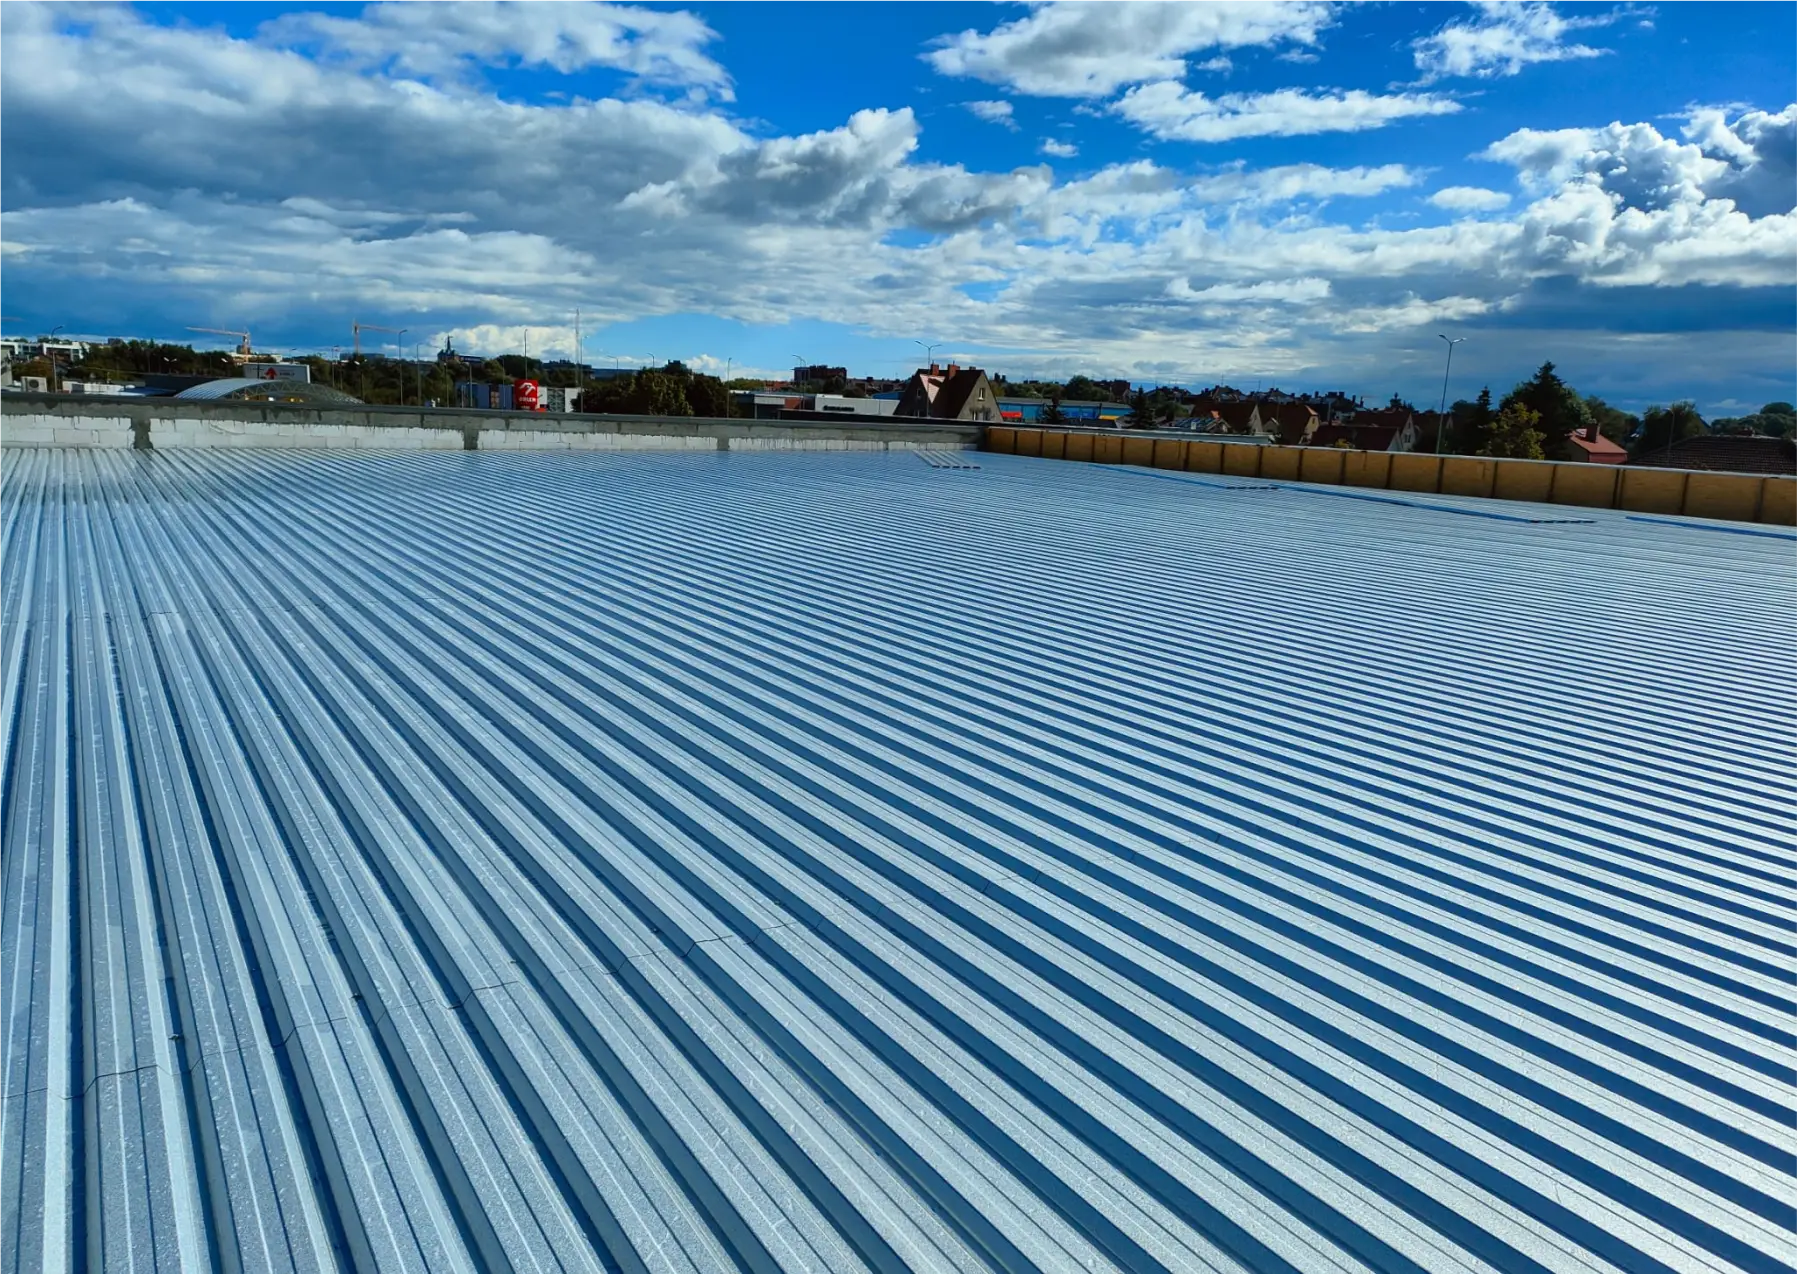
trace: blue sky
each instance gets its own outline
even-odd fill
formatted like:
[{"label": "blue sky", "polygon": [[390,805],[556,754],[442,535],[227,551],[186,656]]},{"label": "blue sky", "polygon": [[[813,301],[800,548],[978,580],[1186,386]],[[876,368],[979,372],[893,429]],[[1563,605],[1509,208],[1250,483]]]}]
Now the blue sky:
[{"label": "blue sky", "polygon": [[407,343],[570,354],[577,307],[589,361],[683,360],[709,370],[780,374],[801,357],[878,375],[903,375],[924,350],[1016,376],[1112,375],[1143,383],[1278,385],[1435,400],[1444,333],[1459,337],[1452,394],[1505,389],[1551,358],[1576,386],[1630,407],[1689,396],[1714,415],[1795,397],[1795,8],[1790,5],[1305,4],[177,5],[0,5],[0,246],[7,329],[186,339],[189,324],[251,329],[259,347],[291,352],[347,345],[352,320],[408,328]]}]

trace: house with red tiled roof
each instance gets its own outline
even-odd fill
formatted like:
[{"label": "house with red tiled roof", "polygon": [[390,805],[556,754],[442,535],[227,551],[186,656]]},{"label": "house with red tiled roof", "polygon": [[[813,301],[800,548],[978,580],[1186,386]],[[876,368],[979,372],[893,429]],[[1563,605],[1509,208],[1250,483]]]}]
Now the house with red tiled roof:
[{"label": "house with red tiled roof", "polygon": [[1351,420],[1321,424],[1311,432],[1306,445],[1317,447],[1343,447],[1367,451],[1409,452],[1418,449],[1419,431],[1415,416],[1408,408],[1402,408],[1358,411]]},{"label": "house with red tiled roof", "polygon": [[1657,448],[1630,461],[1634,465],[1692,470],[1789,475],[1798,471],[1793,440],[1763,436],[1707,435],[1680,440],[1670,448]]},{"label": "house with red tiled roof", "polygon": [[1568,435],[1570,458],[1587,463],[1612,464],[1624,464],[1628,459],[1628,453],[1622,446],[1602,435],[1598,424],[1594,422],[1582,430],[1577,430]]}]

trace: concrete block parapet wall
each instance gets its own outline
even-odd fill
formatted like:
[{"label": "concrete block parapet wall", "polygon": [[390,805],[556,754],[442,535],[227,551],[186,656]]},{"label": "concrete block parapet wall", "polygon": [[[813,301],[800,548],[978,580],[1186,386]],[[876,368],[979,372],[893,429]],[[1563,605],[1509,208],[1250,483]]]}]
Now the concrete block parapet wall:
[{"label": "concrete block parapet wall", "polygon": [[263,448],[352,450],[651,451],[835,451],[958,450],[979,447],[980,427],[959,422],[860,417],[850,420],[772,422],[724,418],[571,415],[347,405],[339,406],[13,393],[0,395],[0,444],[9,447]]},{"label": "concrete block parapet wall", "polygon": [[400,450],[464,450],[464,439],[459,431],[401,426],[378,426],[287,421],[236,421],[180,418],[150,421],[149,440],[150,449],[197,448],[268,448]]},{"label": "concrete block parapet wall", "polygon": [[1258,445],[1254,444],[995,427],[986,430],[985,450],[1001,453],[1127,464],[1229,476],[1538,503],[1788,526],[1798,521],[1798,479],[1788,476],[1708,472],[1562,462]]},{"label": "concrete block parapet wall", "polygon": [[717,450],[717,439],[702,436],[648,435],[607,432],[588,432],[515,429],[482,429],[478,436],[477,450],[516,451],[566,450],[571,451],[646,451]]},{"label": "concrete block parapet wall", "polygon": [[87,416],[74,420],[45,413],[7,412],[0,424],[0,441],[9,446],[63,446],[117,448],[131,448],[134,444],[132,421],[124,417]]}]

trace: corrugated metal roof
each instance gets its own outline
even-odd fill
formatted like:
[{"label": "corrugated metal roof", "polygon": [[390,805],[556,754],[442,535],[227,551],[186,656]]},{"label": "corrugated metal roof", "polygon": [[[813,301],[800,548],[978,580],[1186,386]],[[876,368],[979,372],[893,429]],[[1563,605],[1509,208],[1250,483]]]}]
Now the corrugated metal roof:
[{"label": "corrugated metal roof", "polygon": [[0,1268],[1420,1270],[1791,1269],[1794,1237],[1794,547],[1786,534],[1527,506],[1382,499],[986,455],[970,470],[894,455],[414,455],[8,452],[4,504],[4,1093]]},{"label": "corrugated metal roof", "polygon": [[277,395],[287,399],[333,403],[359,404],[361,400],[334,387],[293,378],[261,378],[229,377],[210,381],[183,389],[171,396],[180,399],[213,400],[230,398],[240,395]]}]

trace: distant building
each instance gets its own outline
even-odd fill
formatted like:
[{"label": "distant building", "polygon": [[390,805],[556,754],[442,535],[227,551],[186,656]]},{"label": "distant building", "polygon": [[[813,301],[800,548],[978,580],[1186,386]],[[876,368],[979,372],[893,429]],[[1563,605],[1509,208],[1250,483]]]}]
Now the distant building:
[{"label": "distant building", "polygon": [[1251,402],[1225,400],[1219,402],[1204,413],[1207,423],[1202,427],[1208,432],[1224,434],[1246,434],[1273,433],[1263,419],[1259,405]]},{"label": "distant building", "polygon": [[890,416],[897,413],[899,400],[891,398],[853,397],[841,395],[817,394],[808,396],[804,410],[849,415]]},{"label": "distant building", "polygon": [[769,420],[780,419],[783,411],[800,409],[805,401],[807,396],[753,390],[732,391],[733,413],[736,417]]},{"label": "distant building", "polygon": [[794,368],[792,380],[797,383],[814,382],[825,382],[835,379],[848,380],[847,368],[822,365],[811,365]]},{"label": "distant building", "polygon": [[64,362],[78,362],[84,358],[90,346],[88,342],[69,340],[8,338],[0,341],[0,353],[13,360],[26,361],[40,357],[53,357]]},{"label": "distant building", "polygon": [[1308,445],[1321,423],[1317,410],[1304,401],[1289,398],[1274,405],[1262,405],[1260,413],[1263,428],[1276,435],[1284,445]]},{"label": "distant building", "polygon": [[[1096,400],[1062,399],[1059,406],[1064,422],[1109,423],[1120,423],[1131,415],[1129,404]],[[1049,398],[1029,396],[1005,396],[996,399],[1001,420],[1018,423],[1036,423],[1042,421],[1053,401]]]},{"label": "distant building", "polygon": [[1360,411],[1352,420],[1319,424],[1311,433],[1306,444],[1315,447],[1345,446],[1352,449],[1368,451],[1409,452],[1418,450],[1419,430],[1415,415],[1405,408],[1390,408],[1377,411]]},{"label": "distant building", "polygon": [[953,420],[998,422],[1000,418],[998,402],[985,371],[977,368],[963,368],[953,362],[944,369],[933,363],[929,368],[916,371],[904,390],[897,409],[897,415]]},{"label": "distant building", "polygon": [[457,382],[456,389],[457,393],[456,406],[480,410],[514,410],[513,387],[510,383],[489,383],[474,381]]},{"label": "distant building", "polygon": [[746,390],[732,391],[733,414],[742,418],[765,419],[813,419],[837,416],[889,417],[896,413],[899,406],[898,394],[877,398],[827,394],[799,394]]},{"label": "distant building", "polygon": [[1707,434],[1679,441],[1670,448],[1657,448],[1630,461],[1633,465],[1691,470],[1788,475],[1798,472],[1794,443],[1791,439],[1756,436]]},{"label": "distant building", "polygon": [[1628,453],[1624,448],[1612,440],[1603,436],[1596,421],[1585,429],[1572,432],[1567,438],[1572,452],[1572,458],[1589,463],[1622,464],[1628,460]]},{"label": "distant building", "polygon": [[253,377],[223,377],[184,389],[172,396],[177,399],[188,400],[310,403],[330,405],[360,403],[361,399],[332,387],[294,379],[280,378],[269,380]]}]

